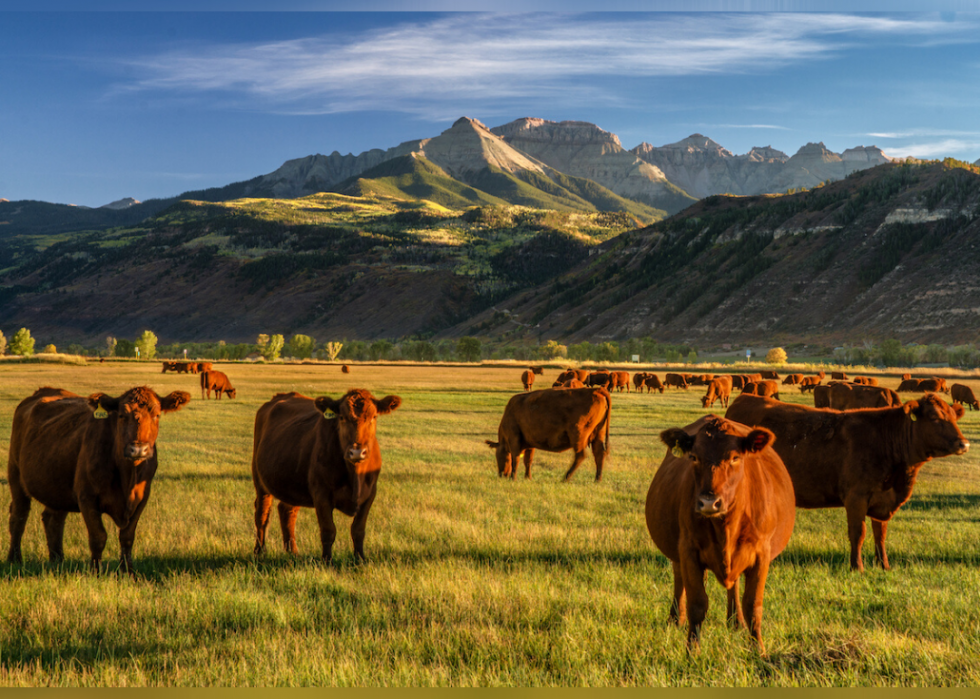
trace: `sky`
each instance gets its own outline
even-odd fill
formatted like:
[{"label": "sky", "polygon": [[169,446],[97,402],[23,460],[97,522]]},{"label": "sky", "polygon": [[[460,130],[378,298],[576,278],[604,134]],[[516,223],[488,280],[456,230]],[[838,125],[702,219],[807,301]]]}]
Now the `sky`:
[{"label": "sky", "polygon": [[129,196],[143,201],[245,180],[274,171],[286,161],[318,153],[355,153],[439,134],[464,115],[494,127],[522,117],[591,122],[618,136],[625,149],[646,142],[659,147],[701,132],[737,155],[767,145],[791,155],[809,142],[822,142],[833,152],[873,144],[892,157],[980,159],[980,4],[973,2],[939,2],[931,12],[899,0],[883,13],[874,2],[650,2],[611,0],[602,4],[567,1],[470,3],[459,13],[460,2],[361,0],[355,13],[344,3],[281,0],[271,12],[260,3],[199,0],[140,4],[151,11],[129,12],[124,2],[33,0],[30,11],[4,0],[0,6],[0,198],[98,206]]}]

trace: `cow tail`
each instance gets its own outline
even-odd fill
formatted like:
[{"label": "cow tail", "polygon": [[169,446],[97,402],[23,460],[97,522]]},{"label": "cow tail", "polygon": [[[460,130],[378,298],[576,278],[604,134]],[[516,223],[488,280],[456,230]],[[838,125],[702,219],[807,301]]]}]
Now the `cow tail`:
[{"label": "cow tail", "polygon": [[602,389],[602,393],[604,396],[606,403],[606,409],[603,421],[600,425],[604,445],[606,453],[608,453],[610,449],[609,439],[611,418],[611,411],[612,405],[611,396],[607,390]]}]

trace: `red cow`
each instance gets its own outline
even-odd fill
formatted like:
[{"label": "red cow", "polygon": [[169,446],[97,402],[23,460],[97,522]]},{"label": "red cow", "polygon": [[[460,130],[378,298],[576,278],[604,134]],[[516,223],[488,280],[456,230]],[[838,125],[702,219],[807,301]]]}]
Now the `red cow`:
[{"label": "red cow", "polygon": [[958,403],[969,406],[971,410],[980,410],[980,403],[974,394],[973,390],[969,387],[962,384],[954,383],[951,387],[951,397],[954,404]]},{"label": "red cow", "polygon": [[613,371],[611,374],[610,388],[616,388],[618,392],[622,392],[624,387],[629,394],[630,392],[630,377],[629,372],[623,371]]},{"label": "red cow", "polygon": [[641,392],[646,377],[650,375],[648,372],[635,372],[633,376],[633,381],[634,387],[637,392]]},{"label": "red cow", "polygon": [[815,387],[820,385],[824,376],[818,375],[816,376],[803,377],[799,384],[801,393],[814,390]]},{"label": "red cow", "polygon": [[115,398],[99,392],[85,398],[61,389],[43,387],[24,400],[14,410],[8,464],[8,481],[11,492],[9,524],[11,539],[7,560],[11,563],[22,563],[21,543],[33,498],[45,506],[41,516],[51,562],[64,560],[63,535],[67,514],[79,511],[87,528],[92,568],[98,574],[107,536],[101,516],[107,513],[119,529],[121,569],[134,574],[132,553],[137,525],[147,503],[158,464],[157,440],[160,415],[177,411],[190,401],[190,393],[178,390],[162,398],[147,386],[132,388]]},{"label": "red cow", "polygon": [[572,464],[563,478],[568,481],[584,459],[586,447],[591,447],[596,465],[596,481],[600,480],[605,459],[609,449],[609,427],[611,420],[611,396],[604,387],[577,389],[550,389],[514,395],[508,402],[498,428],[498,442],[485,441],[490,448],[495,449],[499,476],[515,478],[520,453],[524,453],[525,477],[529,480],[534,448],[556,453],[572,448],[575,453]]},{"label": "red cow", "polygon": [[765,380],[779,380],[779,376],[777,372],[772,370],[762,370],[760,373],[762,378]]},{"label": "red cow", "polygon": [[897,393],[888,388],[855,384],[851,384],[840,382],[833,382],[828,386],[829,394],[830,408],[837,410],[850,410],[862,408],[873,408],[899,406],[903,403]]},{"label": "red cow", "polygon": [[845,372],[831,372],[831,379],[834,380],[847,381],[848,378]]},{"label": "red cow", "polygon": [[871,517],[875,544],[875,560],[889,570],[885,544],[888,522],[894,514],[910,497],[919,468],[932,458],[965,453],[970,446],[955,422],[964,414],[962,406],[950,406],[935,395],[927,395],[917,401],[910,401],[899,407],[845,411],[818,409],[749,396],[740,396],[733,401],[726,414],[727,419],[770,429],[777,437],[775,448],[785,463],[794,484],[797,507],[808,508],[844,507],[847,516],[851,569],[864,570],[861,551],[865,536],[865,518]]},{"label": "red cow", "polygon": [[[708,603],[704,582],[704,571],[711,571],[727,590],[728,618],[738,626],[747,626],[761,653],[765,653],[761,634],[764,590],[770,562],[786,547],[795,523],[794,491],[788,472],[772,446],[773,434],[768,429],[751,428],[709,414],[687,427],[664,430],[660,437],[669,449],[654,477],[647,495],[645,512],[648,530],[656,546],[672,563],[675,587],[668,620],[681,625],[686,614],[689,620],[688,647],[697,646]],[[739,607],[738,598],[739,577],[745,574],[745,592]]]},{"label": "red cow", "polygon": [[220,400],[223,394],[234,400],[236,396],[236,389],[232,386],[228,377],[222,372],[215,370],[200,373],[200,384],[202,392],[202,400],[206,397],[210,400],[211,392],[214,391],[216,400]]},{"label": "red cow", "polygon": [[713,379],[709,382],[706,395],[702,399],[702,407],[707,409],[711,408],[716,400],[721,400],[723,406],[728,407],[730,395],[732,388],[731,376],[722,376]]},{"label": "red cow", "polygon": [[646,388],[648,393],[654,390],[658,390],[662,394],[664,393],[665,387],[656,374],[649,374],[644,381],[644,385]]},{"label": "red cow", "polygon": [[613,378],[610,372],[603,370],[599,370],[590,373],[584,382],[587,386],[599,387],[600,386],[611,390]]},{"label": "red cow", "polygon": [[341,368],[342,373],[346,374],[350,374],[350,369],[348,365],[344,364],[343,364]]},{"label": "red cow", "polygon": [[801,383],[804,377],[804,374],[790,374],[785,377],[783,381],[783,385],[797,385]]},{"label": "red cow", "polygon": [[256,555],[263,554],[273,498],[279,500],[278,510],[285,549],[292,554],[298,553],[294,525],[301,506],[315,508],[319,526],[323,561],[330,563],[337,532],[333,513],[336,509],[352,517],[351,534],[355,559],[366,560],[363,547],[367,518],[375,497],[382,461],[376,435],[376,417],[392,413],[401,405],[401,397],[390,395],[377,401],[368,390],[351,389],[339,399],[322,396],[314,399],[295,393],[277,394],[257,411],[254,429],[252,475],[255,492]]},{"label": "red cow", "polygon": [[523,386],[525,391],[529,391],[532,387],[535,379],[535,373],[529,369],[523,372],[521,378]]},{"label": "red cow", "polygon": [[674,387],[686,389],[688,388],[688,383],[683,375],[675,373],[667,373],[663,383],[665,387]]},{"label": "red cow", "polygon": [[903,379],[902,381],[897,389],[898,392],[919,392],[921,380],[917,379],[910,379]]},{"label": "red cow", "polygon": [[933,377],[933,378],[924,379],[919,382],[918,390],[925,392],[938,392],[949,393],[950,391],[946,383],[945,379]]}]

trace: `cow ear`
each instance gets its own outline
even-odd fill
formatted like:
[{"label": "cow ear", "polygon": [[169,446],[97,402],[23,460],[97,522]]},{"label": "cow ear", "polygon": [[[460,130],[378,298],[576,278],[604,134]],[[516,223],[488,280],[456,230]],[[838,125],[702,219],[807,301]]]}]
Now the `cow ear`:
[{"label": "cow ear", "polygon": [[340,401],[333,399],[328,396],[322,396],[315,399],[314,402],[315,406],[319,412],[324,413],[328,410],[339,415],[341,402]]},{"label": "cow ear", "polygon": [[754,428],[742,441],[742,449],[743,453],[758,453],[775,441],[775,437],[773,433],[767,429],[761,428]]},{"label": "cow ear", "polygon": [[165,397],[160,397],[161,412],[166,413],[177,411],[190,402],[191,398],[190,392],[182,391],[175,391]]},{"label": "cow ear", "polygon": [[402,399],[398,396],[389,395],[379,400],[374,401],[378,415],[382,415],[388,414],[396,410],[401,405]]},{"label": "cow ear", "polygon": [[904,411],[911,421],[916,421],[920,415],[921,411],[918,401],[914,400],[907,401],[902,407]]},{"label": "cow ear", "polygon": [[119,398],[114,398],[104,393],[100,392],[92,394],[88,397],[87,402],[93,411],[99,410],[101,408],[107,411],[114,411],[118,409],[119,403]]},{"label": "cow ear", "polygon": [[963,417],[965,413],[965,409],[963,404],[959,403],[955,403],[951,406],[956,416],[957,420]]},{"label": "cow ear", "polygon": [[661,441],[669,448],[673,454],[679,458],[689,452],[694,447],[695,437],[686,433],[682,428],[671,428],[661,432],[660,437]]}]

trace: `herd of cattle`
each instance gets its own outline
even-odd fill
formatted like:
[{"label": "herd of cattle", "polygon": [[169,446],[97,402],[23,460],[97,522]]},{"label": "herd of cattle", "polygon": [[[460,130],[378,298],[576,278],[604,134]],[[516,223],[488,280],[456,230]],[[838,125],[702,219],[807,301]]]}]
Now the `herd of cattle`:
[{"label": "herd of cattle", "polygon": [[[727,410],[723,419],[710,414],[685,427],[664,430],[659,437],[669,449],[650,486],[646,503],[646,522],[655,545],[673,562],[674,594],[668,618],[676,624],[688,617],[688,646],[697,645],[708,602],[703,574],[710,570],[728,591],[727,616],[737,626],[747,626],[762,651],[761,622],[763,593],[769,564],[786,546],[795,523],[795,508],[845,508],[852,569],[863,571],[861,552],[866,534],[865,519],[871,518],[876,564],[889,570],[885,542],[889,520],[910,497],[919,469],[932,458],[964,454],[970,446],[957,424],[966,406],[980,408],[971,388],[939,378],[915,379],[905,375],[897,391],[878,386],[875,377],[848,377],[842,372],[809,376],[794,373],[782,379],[774,372],[745,375],[666,374],[664,380],[643,371],[631,377],[636,391],[707,386],[701,407],[708,409],[718,400]],[[522,452],[528,479],[534,450],[576,451],[567,480],[592,448],[599,481],[609,446],[612,389],[630,391],[628,372],[565,370],[548,391],[531,392],[534,368],[521,374],[526,393],[516,394],[506,406],[496,442],[487,442],[496,452],[499,476],[513,478]],[[813,394],[814,408],[780,401],[780,390],[792,385]],[[923,396],[903,403],[897,392],[921,392]],[[746,590],[739,604],[738,581],[744,573]],[[951,394],[952,406],[936,394]],[[734,388],[742,393],[728,404]]]},{"label": "herd of cattle", "polygon": [[[663,381],[647,372],[565,370],[548,390],[530,391],[541,367],[531,367],[521,375],[525,390],[509,399],[499,424],[497,440],[486,443],[496,454],[498,476],[514,478],[522,455],[528,479],[535,450],[575,452],[564,479],[570,479],[591,449],[600,481],[609,446],[613,390],[707,387],[701,406],[707,410],[718,400],[727,408],[724,418],[709,414],[686,426],[662,430],[660,440],[669,448],[650,486],[646,502],[646,525],[655,544],[673,564],[674,592],[669,618],[677,624],[689,619],[688,645],[696,646],[707,607],[703,573],[710,570],[728,591],[728,617],[736,626],[747,626],[761,649],[762,595],[770,562],[786,547],[795,523],[795,508],[845,508],[852,569],[861,570],[866,518],[871,518],[876,564],[889,570],[885,541],[889,520],[911,495],[918,471],[932,458],[965,453],[970,446],[957,425],[966,405],[980,409],[970,387],[930,378],[914,385],[907,375],[898,390],[924,391],[922,397],[902,402],[894,391],[876,386],[873,379],[834,374],[825,386],[825,375],[779,377],[773,372],[744,375],[666,374]],[[142,385],[115,398],[99,392],[85,398],[61,389],[43,387],[19,404],[14,413],[7,470],[11,494],[8,563],[22,562],[21,543],[33,499],[44,505],[41,517],[51,562],[63,561],[63,532],[67,514],[80,511],[88,533],[92,569],[99,571],[107,536],[102,517],[107,513],[119,529],[121,569],[133,573],[132,552],[137,524],[146,505],[157,466],[156,440],[161,416],[181,409],[191,398],[185,390],[162,396]],[[259,408],[255,416],[252,467],[256,555],[263,553],[272,502],[276,500],[285,550],[296,554],[295,523],[300,506],[314,508],[319,523],[323,559],[330,562],[336,534],[334,509],[352,517],[351,532],[356,559],[363,560],[366,523],[375,496],[381,461],[375,422],[400,407],[401,398],[391,395],[378,400],[364,389],[351,389],[339,399],[279,393]],[[227,376],[205,363],[189,368],[184,372],[201,374],[201,393],[236,396]],[[814,395],[814,408],[779,401],[780,387],[795,386]],[[745,575],[745,592],[739,605],[739,577]],[[936,394],[951,393],[952,406]],[[735,387],[742,395],[729,401]]]}]

